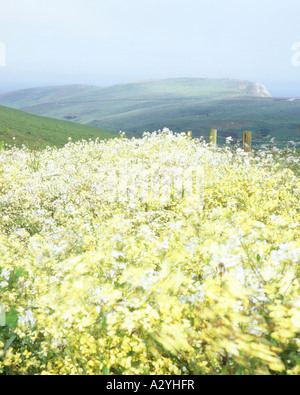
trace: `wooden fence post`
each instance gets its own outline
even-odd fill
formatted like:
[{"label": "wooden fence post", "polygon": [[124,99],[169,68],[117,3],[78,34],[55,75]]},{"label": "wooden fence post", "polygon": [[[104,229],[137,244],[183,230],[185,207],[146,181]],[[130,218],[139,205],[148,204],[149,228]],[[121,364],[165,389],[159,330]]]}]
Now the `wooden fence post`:
[{"label": "wooden fence post", "polygon": [[251,131],[243,131],[243,138],[242,142],[243,148],[245,152],[251,152],[252,147],[251,146],[252,135]]},{"label": "wooden fence post", "polygon": [[211,129],[209,133],[209,143],[212,144],[217,145],[217,130],[215,129]]}]

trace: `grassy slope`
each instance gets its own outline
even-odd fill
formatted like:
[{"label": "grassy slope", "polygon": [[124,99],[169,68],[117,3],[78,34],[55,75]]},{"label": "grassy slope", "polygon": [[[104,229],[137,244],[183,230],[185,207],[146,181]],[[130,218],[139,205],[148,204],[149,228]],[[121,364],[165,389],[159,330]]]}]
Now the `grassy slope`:
[{"label": "grassy slope", "polygon": [[210,128],[217,128],[219,131],[220,143],[228,132],[240,137],[243,130],[248,129],[253,131],[255,140],[262,141],[275,137],[279,140],[297,139],[299,134],[298,127],[300,120],[300,100],[292,102],[281,101],[268,97],[256,97],[256,85],[251,82],[227,79],[169,79],[167,80],[152,80],[103,88],[85,85],[31,89],[0,95],[0,103],[32,113],[60,119],[69,119],[77,123],[87,124],[98,127],[115,131],[125,130],[127,134],[140,136],[145,130],[150,131],[156,130],[166,126],[175,131],[183,131],[192,130],[194,136],[207,135]]},{"label": "grassy slope", "polygon": [[111,132],[86,125],[75,124],[70,122],[52,119],[29,114],[22,111],[0,106],[0,141],[3,141],[7,144],[13,144],[20,146],[23,144],[30,148],[42,148],[48,145],[60,147],[64,145],[68,142],[68,138],[71,137],[73,141],[90,138],[94,139],[98,137],[102,139],[116,137],[117,135]]}]

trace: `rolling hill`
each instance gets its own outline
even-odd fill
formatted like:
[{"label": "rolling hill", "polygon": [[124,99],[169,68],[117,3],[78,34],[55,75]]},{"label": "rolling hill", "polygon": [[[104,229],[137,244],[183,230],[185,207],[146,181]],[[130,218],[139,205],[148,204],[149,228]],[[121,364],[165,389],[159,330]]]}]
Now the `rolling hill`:
[{"label": "rolling hill", "polygon": [[252,130],[255,142],[262,143],[273,137],[280,141],[286,141],[298,138],[299,132],[298,126],[300,122],[300,100],[285,98],[272,98],[266,88],[259,83],[232,79],[214,79],[181,78],[177,79],[152,80],[116,85],[104,88],[87,85],[57,86],[37,88],[5,93],[0,95],[0,104],[25,111],[30,113],[92,126],[117,132],[122,129],[130,136],[141,136],[144,131],[152,131],[168,127],[174,131],[183,131],[192,130],[194,136],[208,136],[209,128],[215,128],[219,130],[220,144],[229,135],[236,139],[240,138],[243,130]]},{"label": "rolling hill", "polygon": [[37,149],[43,148],[48,145],[50,146],[63,147],[67,142],[70,136],[74,142],[82,139],[88,140],[90,138],[95,140],[98,136],[101,140],[116,137],[118,136],[111,132],[90,126],[77,124],[70,122],[43,117],[34,115],[18,110],[2,106],[0,106],[0,141],[4,141],[5,144],[15,145],[19,147],[25,144],[28,148]]}]

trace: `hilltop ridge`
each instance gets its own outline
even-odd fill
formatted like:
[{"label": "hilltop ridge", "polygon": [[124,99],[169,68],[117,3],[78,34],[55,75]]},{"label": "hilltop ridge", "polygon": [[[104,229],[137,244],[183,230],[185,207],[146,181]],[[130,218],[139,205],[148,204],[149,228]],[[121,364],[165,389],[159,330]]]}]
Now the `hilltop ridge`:
[{"label": "hilltop ridge", "polygon": [[228,97],[246,96],[267,97],[271,96],[266,87],[260,83],[226,78],[222,79],[196,78],[176,78],[172,79],[157,79],[111,85],[106,87],[79,84],[75,85],[65,85],[49,86],[34,88],[29,88],[0,94],[0,104],[10,106],[17,109],[33,109],[37,106],[43,104],[78,102],[92,102],[108,100],[119,100],[124,99],[131,100],[148,100],[178,98],[194,98],[209,99],[217,97],[221,98]]}]

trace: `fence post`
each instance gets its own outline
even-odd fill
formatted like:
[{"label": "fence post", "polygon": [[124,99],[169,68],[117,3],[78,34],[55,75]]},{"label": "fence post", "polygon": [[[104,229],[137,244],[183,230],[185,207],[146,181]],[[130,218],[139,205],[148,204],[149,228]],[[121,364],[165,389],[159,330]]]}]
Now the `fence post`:
[{"label": "fence post", "polygon": [[252,147],[251,146],[252,135],[251,131],[243,131],[243,138],[242,142],[243,148],[245,152],[251,152]]},{"label": "fence post", "polygon": [[217,145],[217,130],[215,129],[211,129],[209,133],[209,143],[212,144]]}]

